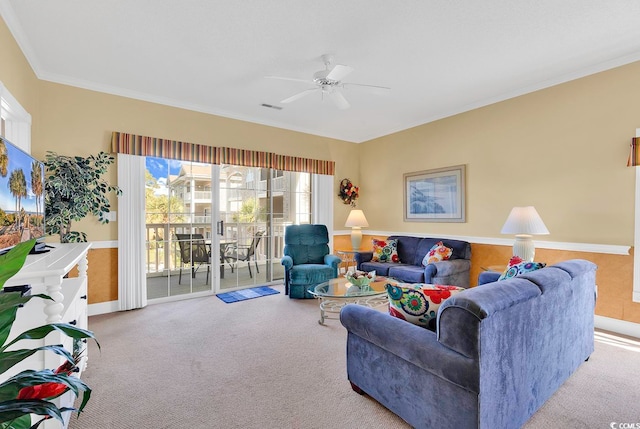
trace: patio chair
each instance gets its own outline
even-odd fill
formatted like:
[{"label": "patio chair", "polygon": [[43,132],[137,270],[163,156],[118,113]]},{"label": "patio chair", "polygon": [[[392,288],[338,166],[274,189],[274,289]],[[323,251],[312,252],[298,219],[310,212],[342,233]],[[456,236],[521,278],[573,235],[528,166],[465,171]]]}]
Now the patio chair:
[{"label": "patio chair", "polygon": [[205,263],[207,266],[207,270],[206,283],[209,284],[209,279],[211,263],[211,253],[205,242],[204,237],[200,234],[177,234],[176,232],[175,236],[179,244],[181,260],[179,278],[179,284],[181,284],[181,278],[183,265],[190,264],[191,268],[192,278],[195,278],[197,270]]},{"label": "patio chair", "polygon": [[253,258],[256,271],[259,274],[259,270],[255,254],[257,248],[265,232],[263,231],[257,231],[249,245],[242,245],[232,244],[226,250],[224,258],[230,265],[233,274],[234,268],[238,261],[246,261],[248,266],[250,276],[252,279],[252,274],[250,262],[250,259]]}]

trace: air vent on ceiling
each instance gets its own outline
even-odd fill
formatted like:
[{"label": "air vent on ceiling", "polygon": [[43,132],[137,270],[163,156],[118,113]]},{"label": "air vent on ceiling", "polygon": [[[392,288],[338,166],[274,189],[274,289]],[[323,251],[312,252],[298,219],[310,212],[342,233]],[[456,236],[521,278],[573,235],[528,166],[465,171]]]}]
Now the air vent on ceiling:
[{"label": "air vent on ceiling", "polygon": [[283,108],[279,106],[275,106],[270,104],[262,103],[261,106],[264,107],[273,109],[278,110],[282,110]]}]

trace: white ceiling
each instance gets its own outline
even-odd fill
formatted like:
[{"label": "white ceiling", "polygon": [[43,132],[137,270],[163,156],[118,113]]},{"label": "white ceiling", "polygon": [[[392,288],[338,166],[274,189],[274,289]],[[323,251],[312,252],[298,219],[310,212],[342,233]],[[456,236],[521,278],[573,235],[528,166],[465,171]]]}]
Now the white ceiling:
[{"label": "white ceiling", "polygon": [[[640,59],[640,1],[636,0],[323,0],[249,0],[245,1],[193,0],[0,0],[0,12],[38,77],[45,80],[353,142],[361,142]],[[355,68],[344,81],[392,87],[387,95],[376,94],[356,86],[342,90],[352,107],[341,111],[317,92],[286,105],[280,101],[311,86],[303,83],[263,78],[269,74],[310,80],[314,72],[323,69],[321,54],[332,53],[338,63]],[[283,107],[279,110],[262,107],[263,103]]]}]

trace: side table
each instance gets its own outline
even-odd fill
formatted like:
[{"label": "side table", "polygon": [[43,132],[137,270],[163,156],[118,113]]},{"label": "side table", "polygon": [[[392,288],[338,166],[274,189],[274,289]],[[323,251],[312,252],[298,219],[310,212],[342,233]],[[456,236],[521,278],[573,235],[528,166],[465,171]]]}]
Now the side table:
[{"label": "side table", "polygon": [[484,271],[491,271],[501,273],[505,270],[506,265],[502,264],[504,265],[495,265],[483,266],[480,268]]},{"label": "side table", "polygon": [[336,250],[336,255],[341,258],[341,262],[339,265],[339,274],[344,274],[352,265],[355,269],[356,264],[355,259],[355,254],[359,253],[362,250]]}]

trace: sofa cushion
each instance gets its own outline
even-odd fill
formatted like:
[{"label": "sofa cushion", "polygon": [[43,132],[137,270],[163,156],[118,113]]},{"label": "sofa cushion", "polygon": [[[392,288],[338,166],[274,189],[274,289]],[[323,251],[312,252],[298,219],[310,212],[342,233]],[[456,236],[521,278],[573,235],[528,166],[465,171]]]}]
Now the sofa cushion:
[{"label": "sofa cushion", "polygon": [[454,251],[450,248],[445,246],[442,241],[440,241],[430,249],[424,257],[421,265],[425,266],[431,263],[439,262],[444,260],[448,260],[451,256]]},{"label": "sofa cushion", "polygon": [[504,280],[518,276],[530,272],[546,267],[546,263],[534,262],[521,262],[514,265],[508,265],[506,269],[503,273],[498,279],[498,281]]},{"label": "sofa cushion", "polygon": [[388,268],[387,276],[391,277],[399,281],[407,283],[424,283],[425,279],[425,271],[424,267],[420,266],[401,264],[394,264]]},{"label": "sofa cushion", "polygon": [[388,282],[386,287],[389,298],[389,313],[393,316],[407,321],[413,324],[430,329],[435,331],[435,325],[437,313],[440,306],[447,298],[466,289],[454,286],[423,284],[408,284]]},{"label": "sofa cushion", "polygon": [[380,240],[376,239],[372,239],[373,251],[372,262],[391,262],[395,263],[400,262],[397,251],[398,245],[397,240],[393,239]]},{"label": "sofa cushion", "polygon": [[415,259],[416,253],[423,238],[419,237],[405,236],[397,236],[393,235],[388,237],[389,239],[393,239],[397,240],[398,244],[398,255],[400,262],[407,264],[414,265],[420,265],[420,260],[416,264]]},{"label": "sofa cushion", "polygon": [[469,242],[451,239],[433,238],[421,238],[413,256],[414,260],[413,265],[421,265],[422,261],[431,248],[439,242],[442,241],[445,246],[452,249],[452,254],[449,259],[451,260],[460,259],[471,259],[471,247]]},{"label": "sofa cushion", "polygon": [[334,278],[334,271],[332,267],[328,265],[310,264],[300,264],[292,267],[290,271],[290,277],[289,279],[291,284],[297,284],[312,285],[324,282]]},{"label": "sofa cushion", "polygon": [[358,269],[362,271],[370,272],[371,271],[375,271],[377,276],[388,276],[389,269],[396,264],[379,262],[362,262]]}]

